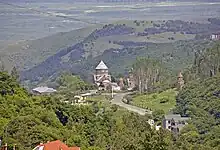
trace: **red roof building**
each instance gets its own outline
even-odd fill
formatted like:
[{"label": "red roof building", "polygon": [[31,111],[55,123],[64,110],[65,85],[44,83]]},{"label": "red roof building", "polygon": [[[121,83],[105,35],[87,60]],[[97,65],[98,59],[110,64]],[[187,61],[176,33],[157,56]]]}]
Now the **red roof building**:
[{"label": "red roof building", "polygon": [[58,140],[56,141],[54,141],[43,144],[41,144],[34,148],[33,150],[80,150],[80,147],[69,147],[65,144],[62,142]]},{"label": "red roof building", "polygon": [[70,147],[69,150],[80,150],[80,148],[78,147]]}]

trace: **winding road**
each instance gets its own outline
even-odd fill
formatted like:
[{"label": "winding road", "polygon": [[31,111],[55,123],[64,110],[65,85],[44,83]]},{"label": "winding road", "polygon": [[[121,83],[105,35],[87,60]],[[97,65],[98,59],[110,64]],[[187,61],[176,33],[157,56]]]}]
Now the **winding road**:
[{"label": "winding road", "polygon": [[110,102],[113,104],[115,104],[128,110],[139,114],[142,115],[148,114],[152,114],[152,111],[145,109],[135,106],[127,104],[126,104],[122,101],[124,96],[130,93],[117,93],[116,95],[115,93],[113,100]]}]

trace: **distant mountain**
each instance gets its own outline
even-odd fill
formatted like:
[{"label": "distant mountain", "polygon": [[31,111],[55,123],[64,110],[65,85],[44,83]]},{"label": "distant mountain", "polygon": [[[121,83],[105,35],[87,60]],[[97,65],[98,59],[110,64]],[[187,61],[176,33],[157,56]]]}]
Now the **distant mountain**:
[{"label": "distant mountain", "polygon": [[134,2],[219,2],[219,0],[61,0],[63,1],[57,0],[45,0],[47,1],[43,0],[1,0],[4,2],[39,2],[37,3],[42,2],[63,2],[61,3],[66,2],[98,2],[113,3],[123,2],[127,3]]}]

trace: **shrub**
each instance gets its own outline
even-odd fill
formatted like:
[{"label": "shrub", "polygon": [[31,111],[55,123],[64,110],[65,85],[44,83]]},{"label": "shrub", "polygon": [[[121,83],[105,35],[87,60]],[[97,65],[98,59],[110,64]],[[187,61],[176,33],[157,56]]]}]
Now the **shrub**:
[{"label": "shrub", "polygon": [[155,110],[154,112],[153,110],[152,117],[153,115],[153,119],[156,123],[158,121],[162,121],[163,117],[164,119],[165,112],[162,110]]},{"label": "shrub", "polygon": [[151,97],[155,99],[157,98],[157,94],[155,94]]},{"label": "shrub", "polygon": [[166,103],[170,100],[169,99],[168,97],[163,97],[161,98],[160,99],[160,103]]}]

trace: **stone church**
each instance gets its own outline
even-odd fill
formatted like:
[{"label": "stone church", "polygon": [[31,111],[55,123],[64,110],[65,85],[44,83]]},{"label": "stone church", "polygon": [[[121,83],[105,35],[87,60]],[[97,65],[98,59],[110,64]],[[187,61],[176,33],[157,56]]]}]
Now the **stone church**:
[{"label": "stone church", "polygon": [[99,86],[101,89],[102,87],[104,91],[105,90],[107,86],[111,83],[111,76],[109,74],[108,68],[105,63],[101,60],[95,69],[94,80],[95,84]]}]

